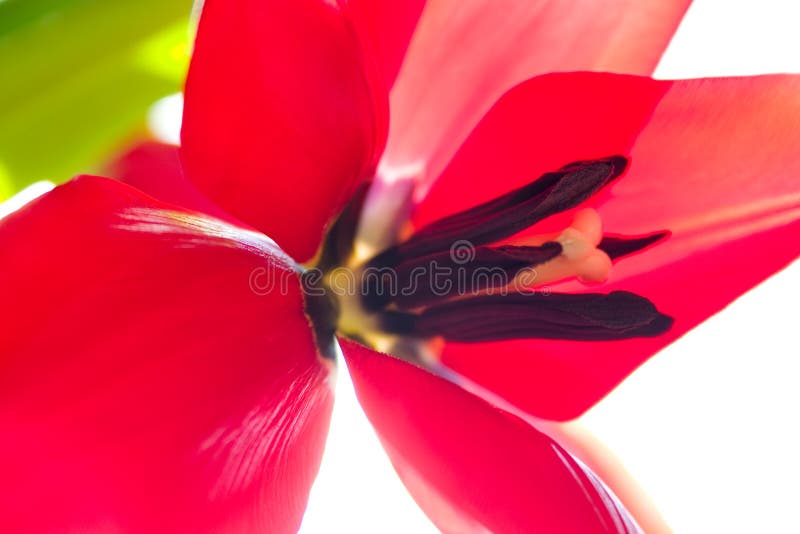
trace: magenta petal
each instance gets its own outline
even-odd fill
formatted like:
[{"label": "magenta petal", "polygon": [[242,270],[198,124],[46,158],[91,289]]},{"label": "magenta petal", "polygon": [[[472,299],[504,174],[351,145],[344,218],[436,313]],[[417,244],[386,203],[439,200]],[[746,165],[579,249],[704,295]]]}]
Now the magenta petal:
[{"label": "magenta petal", "polygon": [[347,3],[353,11],[359,14],[363,31],[362,36],[366,42],[370,43],[380,65],[386,86],[391,87],[397,75],[404,58],[408,45],[427,0],[351,0]]},{"label": "magenta petal", "polygon": [[378,73],[345,6],[324,0],[245,0],[241,1],[205,0],[187,83],[182,141],[186,175],[216,203],[241,220],[268,234],[297,261],[308,261],[316,252],[326,225],[348,199],[359,182],[369,176],[384,145],[387,117],[387,96]]},{"label": "magenta petal", "polygon": [[[7,532],[292,532],[298,527],[321,456],[332,404],[328,366],[318,357],[303,309],[303,300],[292,262],[266,237],[160,203],[123,184],[102,178],[84,177],[68,183],[0,221],[0,291],[5,299],[0,314],[0,468],[4,482],[0,504],[0,523]],[[282,290],[266,291],[269,279],[283,281]]]},{"label": "magenta petal", "polygon": [[606,157],[615,154],[628,154],[637,136],[647,124],[654,110],[672,83],[640,77],[582,72],[551,74],[533,78],[514,87],[500,98],[474,129],[415,210],[413,220],[415,226],[422,226],[444,216],[466,209],[523,186],[544,173],[553,171],[570,162]]},{"label": "magenta petal", "polygon": [[240,226],[245,226],[204,196],[185,176],[182,167],[179,146],[150,141],[138,144],[120,156],[109,165],[108,172],[111,177],[128,184],[158,200],[210,215],[236,224]]},{"label": "magenta petal", "polygon": [[445,532],[556,532],[561,533],[636,532],[636,528],[622,507],[597,478],[556,443],[520,419],[496,408],[451,383],[409,363],[371,350],[343,339],[342,346],[359,400],[402,480],[425,513]]}]

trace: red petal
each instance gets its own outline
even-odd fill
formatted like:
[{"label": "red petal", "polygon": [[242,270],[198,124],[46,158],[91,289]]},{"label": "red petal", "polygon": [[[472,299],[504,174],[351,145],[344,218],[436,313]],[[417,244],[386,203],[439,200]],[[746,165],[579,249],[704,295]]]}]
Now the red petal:
[{"label": "red petal", "polygon": [[348,4],[361,18],[361,26],[364,30],[363,36],[368,39],[378,59],[383,75],[387,87],[391,87],[397,75],[419,18],[427,0],[350,0]]},{"label": "red petal", "polygon": [[187,83],[183,133],[183,154],[188,177],[214,201],[240,219],[267,233],[297,261],[306,261],[314,255],[321,240],[323,229],[374,165],[385,139],[386,95],[375,73],[366,69],[373,63],[364,53],[352,23],[337,3],[320,0],[268,1],[244,0],[240,1],[206,0]]},{"label": "red petal", "polygon": [[[57,189],[0,222],[0,289],[3,295],[0,370],[0,464],[5,488],[0,499],[0,523],[10,532],[215,532],[294,531],[298,527],[319,462],[333,401],[326,366],[317,357],[292,264],[268,239],[216,221],[175,210],[115,181],[84,176]],[[265,292],[268,277],[284,281],[280,291]]]},{"label": "red petal", "polygon": [[449,214],[464,210],[521,186],[541,175],[576,160],[598,158],[620,153],[626,154],[672,82],[658,81],[647,78],[591,73],[567,73],[547,75],[533,78],[517,86],[503,96],[477,126],[414,212],[414,225],[421,226]]},{"label": "red petal", "polygon": [[109,165],[109,175],[140,190],[162,201],[180,206],[238,224],[244,225],[229,214],[217,206],[201,193],[196,188],[184,175],[180,158],[180,150],[178,146],[155,142],[144,142],[135,146]]},{"label": "red petal", "polygon": [[[654,353],[799,255],[800,245],[796,238],[800,213],[800,161],[795,152],[800,143],[800,77],[785,76],[660,82],[622,76],[578,73],[533,80],[514,90],[484,119],[421,207],[418,219],[423,221],[452,209],[454,192],[481,201],[523,183],[543,170],[574,160],[617,152],[632,154],[629,172],[597,200],[607,232],[632,235],[661,230],[672,230],[671,238],[615,265],[609,284],[588,288],[594,291],[629,290],[650,298],[663,312],[677,319],[669,334],[653,339],[596,343],[520,341],[477,346],[451,345],[444,350],[442,361],[536,416],[560,419],[574,418],[593,404]],[[584,292],[587,288],[571,281],[551,289]],[[546,113],[546,108],[570,112]]]},{"label": "red petal", "polygon": [[[500,10],[494,1],[435,0],[427,3],[391,96],[392,121],[385,159],[385,173],[419,172],[424,185],[436,177],[479,119],[506,90],[530,77],[551,72],[581,70],[596,70],[640,74],[651,74],[691,0],[615,0],[594,3],[580,0],[507,1]],[[420,166],[418,172],[405,170]]]},{"label": "red petal", "polygon": [[636,532],[626,513],[590,471],[577,462],[555,442],[520,419],[496,408],[460,388],[413,365],[345,340],[342,345],[359,399],[401,478],[424,511],[444,532]]}]

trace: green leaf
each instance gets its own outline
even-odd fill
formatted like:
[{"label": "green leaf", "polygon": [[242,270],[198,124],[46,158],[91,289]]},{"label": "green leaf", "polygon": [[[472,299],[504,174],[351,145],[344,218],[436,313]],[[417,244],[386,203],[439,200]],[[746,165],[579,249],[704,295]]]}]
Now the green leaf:
[{"label": "green leaf", "polygon": [[158,98],[180,90],[188,62],[190,0],[5,0],[0,0],[0,71],[3,81],[0,85],[0,199],[37,180],[65,181],[77,173],[89,171],[144,126],[147,108]]}]

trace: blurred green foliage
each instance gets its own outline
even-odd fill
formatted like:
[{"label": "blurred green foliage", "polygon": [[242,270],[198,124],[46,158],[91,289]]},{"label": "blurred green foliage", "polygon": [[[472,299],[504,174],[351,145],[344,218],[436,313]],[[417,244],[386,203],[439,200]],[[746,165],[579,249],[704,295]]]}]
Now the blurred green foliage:
[{"label": "blurred green foliage", "polygon": [[189,19],[193,0],[0,0],[0,201],[32,182],[44,179],[61,182],[80,172],[90,170],[143,127],[148,107],[160,97],[180,90],[188,63]]}]

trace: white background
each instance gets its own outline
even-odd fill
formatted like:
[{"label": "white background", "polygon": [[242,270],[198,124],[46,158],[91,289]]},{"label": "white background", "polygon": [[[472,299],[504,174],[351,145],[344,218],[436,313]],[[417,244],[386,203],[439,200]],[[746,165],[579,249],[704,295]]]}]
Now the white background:
[{"label": "white background", "polygon": [[[580,421],[618,456],[649,494],[669,525],[678,533],[723,533],[800,532],[800,463],[796,451],[800,451],[797,410],[800,405],[800,350],[797,338],[800,289],[800,262],[752,291],[724,311],[651,360]],[[320,475],[313,489],[302,532],[306,534],[340,532],[373,534],[437,532],[402,488],[357,402],[342,364],[331,431]],[[800,0],[696,0],[658,68],[657,77],[674,78],[800,71]]]}]

